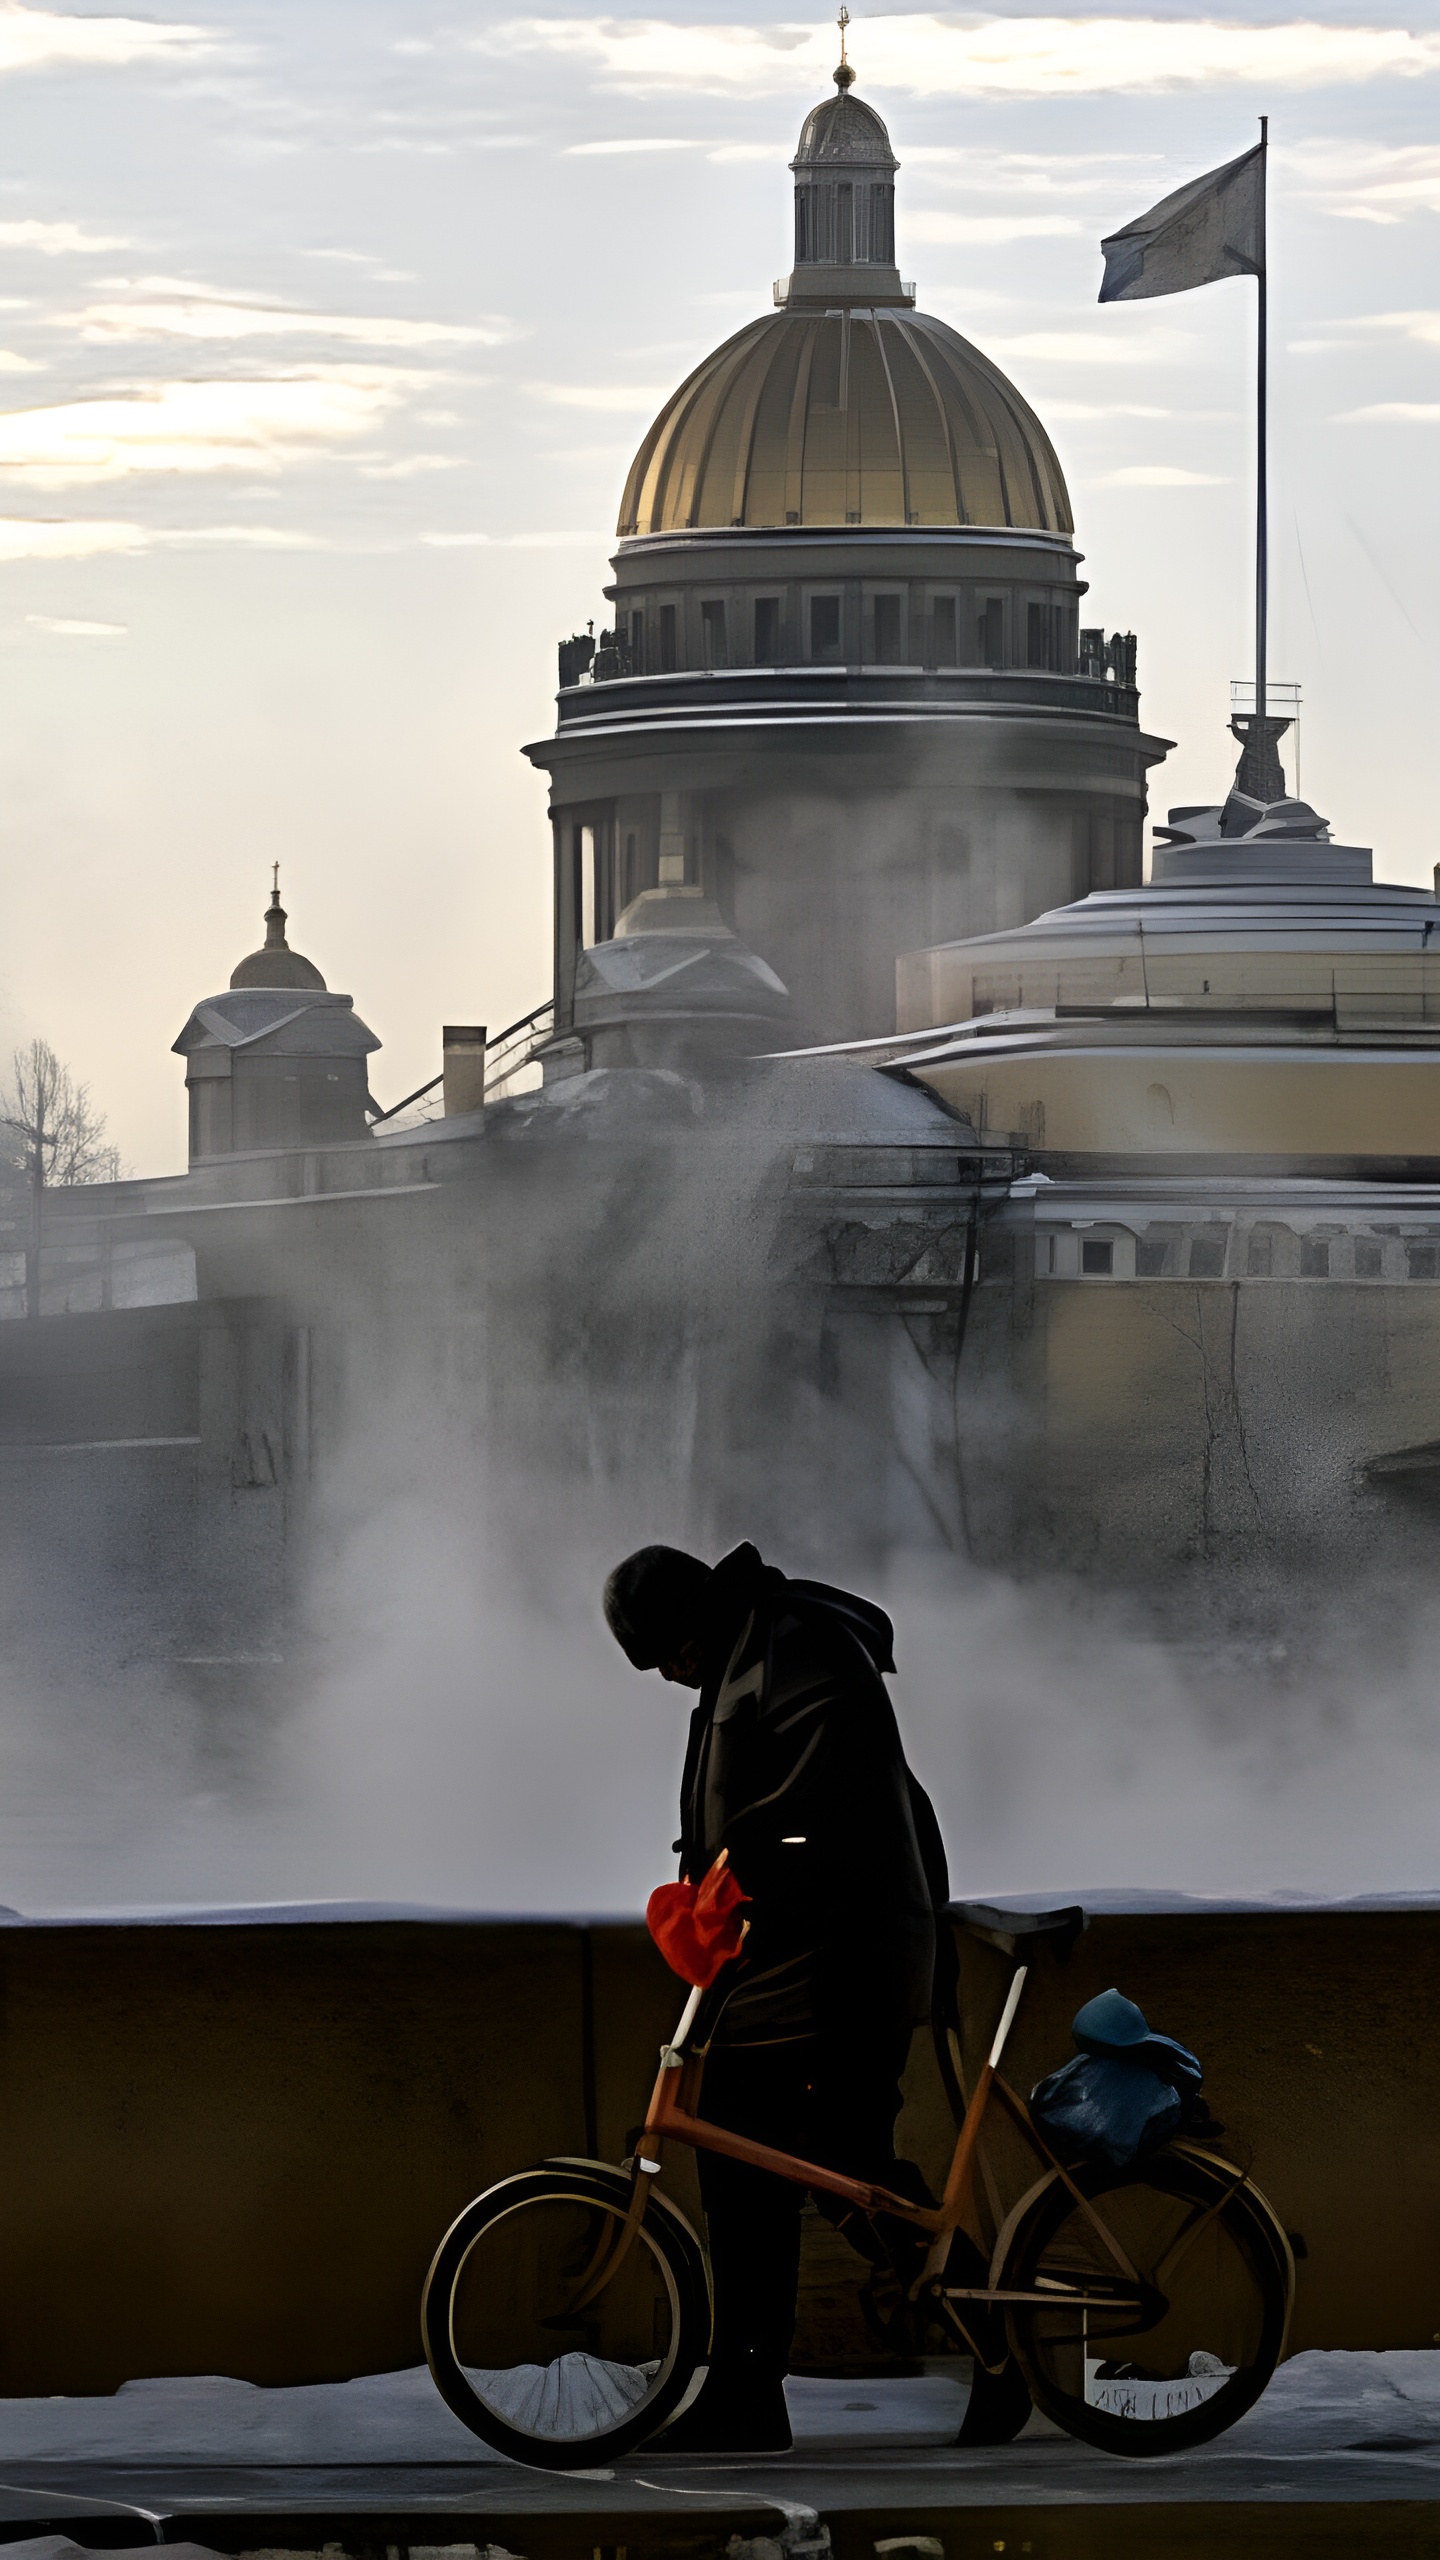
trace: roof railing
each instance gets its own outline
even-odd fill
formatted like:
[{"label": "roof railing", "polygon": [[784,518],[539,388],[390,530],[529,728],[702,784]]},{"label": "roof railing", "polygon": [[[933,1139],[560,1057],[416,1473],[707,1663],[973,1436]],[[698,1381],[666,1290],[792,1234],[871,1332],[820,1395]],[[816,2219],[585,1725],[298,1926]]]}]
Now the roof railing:
[{"label": "roof railing", "polygon": [[549,1037],[554,1027],[554,1001],[551,997],[486,1045],[485,1088],[487,1100],[500,1097],[502,1088],[531,1063],[537,1050]]},{"label": "roof railing", "polygon": [[[547,1000],[485,1043],[485,1100],[502,1098],[503,1089],[530,1064],[536,1051],[550,1035],[554,1024],[554,998]],[[372,1130],[396,1119],[401,1113],[428,1097],[444,1084],[444,1069],[387,1111],[370,1108]],[[419,1125],[426,1126],[433,1113]]]},{"label": "roof railing", "polygon": [[[798,273],[774,280],[772,290],[775,307],[782,309],[786,308],[799,281]],[[917,289],[915,280],[901,280],[900,292],[906,303],[913,307],[916,298]],[[893,294],[882,295],[882,307],[893,307]],[[861,308],[867,308],[863,292],[856,297]],[[854,271],[858,276],[863,272],[857,264]],[[803,284],[798,288],[803,294]]]}]

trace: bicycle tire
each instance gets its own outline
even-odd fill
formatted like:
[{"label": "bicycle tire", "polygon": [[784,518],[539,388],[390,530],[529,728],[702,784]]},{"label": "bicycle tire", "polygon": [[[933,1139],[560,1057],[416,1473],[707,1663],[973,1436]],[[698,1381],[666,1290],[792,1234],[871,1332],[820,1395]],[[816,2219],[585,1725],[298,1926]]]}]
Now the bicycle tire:
[{"label": "bicycle tire", "polygon": [[[1222,2433],[1258,2401],[1283,2353],[1293,2295],[1293,2261],[1283,2228],[1263,2195],[1234,2164],[1198,2148],[1178,2143],[1125,2171],[1089,2162],[1051,2176],[1023,2202],[997,2252],[999,2290],[1033,2291],[1062,2283],[1125,2283],[1083,2206],[1093,2205],[1151,2291],[1144,2309],[1090,2314],[1038,2306],[1006,2307],[1006,2332],[1035,2404],[1067,2432],[1107,2452],[1142,2459],[1185,2451]],[[1112,2351],[1094,2358],[1092,2345]]]},{"label": "bicycle tire", "polygon": [[[421,2301],[421,2339],[435,2386],[453,2413],[495,2451],[530,2467],[552,2470],[587,2468],[620,2457],[656,2433],[678,2413],[709,2353],[711,2317],[708,2275],[698,2237],[671,2202],[650,2190],[643,2219],[617,2276],[577,2313],[587,2278],[624,2222],[632,2194],[629,2174],[595,2161],[551,2161],[498,2182],[467,2205],[444,2234],[427,2275]],[[623,2406],[563,2423],[556,2404],[631,2394]],[[562,2344],[569,2332],[587,2336],[585,2347]],[[658,2349],[640,2358],[635,2347]]]}]

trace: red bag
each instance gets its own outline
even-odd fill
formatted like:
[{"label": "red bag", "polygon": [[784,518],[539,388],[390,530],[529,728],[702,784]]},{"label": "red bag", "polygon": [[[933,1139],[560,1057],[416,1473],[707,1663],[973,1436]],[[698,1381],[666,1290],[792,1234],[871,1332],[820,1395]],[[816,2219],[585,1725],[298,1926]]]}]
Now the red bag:
[{"label": "red bag", "polygon": [[739,1914],[748,1900],[728,1864],[728,1852],[723,1851],[698,1886],[686,1880],[656,1888],[647,1901],[647,1928],[668,1965],[680,1978],[695,1987],[708,1988],[728,1962],[738,1954],[748,1925]]}]

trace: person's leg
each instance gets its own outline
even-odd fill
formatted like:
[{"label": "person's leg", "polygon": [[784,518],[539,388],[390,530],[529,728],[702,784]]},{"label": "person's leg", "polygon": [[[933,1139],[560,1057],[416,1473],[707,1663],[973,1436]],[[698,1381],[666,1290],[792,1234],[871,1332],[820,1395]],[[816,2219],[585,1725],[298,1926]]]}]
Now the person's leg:
[{"label": "person's leg", "polygon": [[[902,2079],[911,2040],[911,2029],[861,2018],[846,2029],[818,2037],[811,2048],[804,2104],[806,2120],[803,2133],[806,2155],[823,2165],[918,2196],[925,2184],[914,2164],[896,2162],[894,2128],[902,2103]],[[834,2208],[822,2197],[820,2206],[833,2220],[850,2210],[835,2200]]]},{"label": "person's leg", "polygon": [[[668,2450],[782,2450],[791,2443],[783,2387],[794,2329],[803,2191],[799,2186],[702,2150],[697,2157],[715,2295],[715,2327],[709,2375],[697,2400],[661,2441]],[[797,2148],[807,2075],[803,2047],[785,2045],[714,2051],[707,2062],[699,2109],[706,2119],[784,2150]]]},{"label": "person's leg", "polygon": [[[902,2103],[901,2081],[911,2039],[910,2030],[861,2016],[849,2032],[817,2040],[807,2100],[809,2121],[802,2133],[801,2150],[818,2162],[885,2186],[917,2203],[936,2201],[916,2163],[896,2158],[893,2129]],[[862,2298],[866,2319],[878,2342],[893,2351],[913,2352],[907,2296],[931,2246],[927,2233],[897,2217],[873,2217],[821,2192],[816,2199],[820,2211],[872,2267]]]}]

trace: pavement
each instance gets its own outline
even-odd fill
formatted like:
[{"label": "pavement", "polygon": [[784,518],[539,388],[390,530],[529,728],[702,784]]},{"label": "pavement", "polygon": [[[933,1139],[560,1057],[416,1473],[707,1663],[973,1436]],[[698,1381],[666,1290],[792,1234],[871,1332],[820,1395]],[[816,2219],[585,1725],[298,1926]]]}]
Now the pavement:
[{"label": "pavement", "polygon": [[789,2456],[730,2462],[646,2453],[594,2473],[551,2475],[512,2465],[479,2444],[441,2404],[423,2368],[326,2385],[271,2390],[220,2376],[133,2381],[108,2398],[0,2401],[0,2534],[15,2560],[63,2560],[75,2544],[119,2551],[161,2541],[219,2551],[355,2554],[371,2560],[690,2560],[860,2560],[965,2560],[999,2551],[1044,2560],[1243,2560],[1251,2553],[1334,2560],[1440,2560],[1440,2351],[1302,2353],[1281,2368],[1258,2407],[1214,2444],[1186,2456],[1122,2462],[1075,2443],[1038,2418],[1007,2448],[957,2448],[966,2387],[948,2373],[859,2381],[796,2379],[788,2386],[796,2444]]}]

